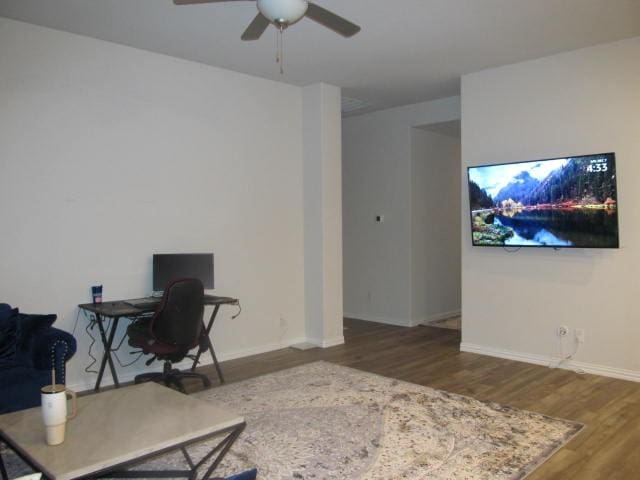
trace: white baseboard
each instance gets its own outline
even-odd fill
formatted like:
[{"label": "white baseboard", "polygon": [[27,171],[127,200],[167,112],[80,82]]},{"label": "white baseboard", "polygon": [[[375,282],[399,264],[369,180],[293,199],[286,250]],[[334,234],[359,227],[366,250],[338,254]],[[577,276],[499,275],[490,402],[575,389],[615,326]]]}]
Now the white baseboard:
[{"label": "white baseboard", "polygon": [[344,312],[344,317],[360,320],[386,324],[398,326],[409,327],[415,326],[411,319],[394,318],[390,317],[382,316],[378,316],[366,314],[361,314]]},{"label": "white baseboard", "polygon": [[413,327],[419,325],[424,325],[436,321],[456,317],[461,315],[461,309],[431,315],[427,317],[413,319],[409,319],[392,317],[380,316],[365,314],[349,313],[345,312],[344,317],[361,320],[406,327]]},{"label": "white baseboard", "polygon": [[329,348],[334,346],[341,345],[345,343],[343,335],[332,339],[324,339],[322,340],[309,338],[305,341],[322,348]]},{"label": "white baseboard", "polygon": [[[298,337],[278,343],[274,343],[243,349],[236,350],[218,355],[218,361],[225,361],[237,359],[269,352],[286,348],[296,344],[303,343],[307,341],[306,337]],[[213,363],[211,358],[209,356],[209,364]]]},{"label": "white baseboard", "polygon": [[461,316],[461,309],[456,309],[458,310],[454,310],[431,315],[423,319],[418,319],[415,321],[419,324],[426,325],[430,323],[438,321],[456,317]]},{"label": "white baseboard", "polygon": [[[548,356],[527,353],[489,347],[464,342],[460,344],[460,351],[479,354],[538,365],[547,366],[557,363],[559,359]],[[570,370],[578,369],[590,374],[599,375],[629,381],[640,382],[640,372],[638,371],[624,369],[585,362],[573,361],[569,361],[559,368]]]},{"label": "white baseboard", "polygon": [[[93,391],[97,377],[97,375],[93,374],[89,377],[87,373],[87,378],[77,381],[72,381],[71,383],[67,383],[67,387],[75,392],[82,392]],[[137,375],[148,372],[161,371],[162,364],[158,363],[154,368],[150,367],[149,368],[132,371],[120,371],[116,365],[119,383],[123,383],[132,382]],[[106,387],[113,386],[114,384],[107,365],[106,370],[101,382],[101,388]],[[184,361],[179,363],[175,364],[176,368],[183,370],[190,368],[192,363],[191,361]],[[208,364],[204,362],[201,364]],[[159,365],[160,369],[156,366]]]},{"label": "white baseboard", "polygon": [[[217,355],[219,362],[227,361],[282,349],[287,348],[293,345],[310,341],[303,337],[299,337],[279,343],[274,343],[223,353]],[[116,364],[119,382],[124,383],[133,381],[136,376],[142,373],[157,371],[161,370],[162,366],[162,362],[158,362],[151,368],[142,368],[131,371],[121,371]],[[77,392],[93,390],[97,376],[93,375],[89,378],[67,384],[70,389]],[[114,383],[107,367],[101,383],[102,387],[112,386]],[[213,364],[213,360],[208,351],[201,356],[199,366],[204,366]],[[183,370],[189,369],[192,365],[192,361],[188,359],[174,365],[177,368]],[[345,343],[343,338],[341,343]]]}]

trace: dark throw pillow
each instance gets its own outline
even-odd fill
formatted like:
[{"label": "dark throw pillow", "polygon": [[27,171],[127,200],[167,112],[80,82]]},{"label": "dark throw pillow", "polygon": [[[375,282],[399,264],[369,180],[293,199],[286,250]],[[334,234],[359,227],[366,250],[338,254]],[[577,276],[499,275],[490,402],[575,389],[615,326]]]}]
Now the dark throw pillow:
[{"label": "dark throw pillow", "polygon": [[18,309],[3,308],[6,304],[0,305],[0,369],[12,367],[17,364],[17,327]]},{"label": "dark throw pillow", "polygon": [[12,308],[9,304],[4,303],[0,303],[0,325],[14,315],[14,314],[18,312],[18,311],[17,307],[16,309]]},{"label": "dark throw pillow", "polygon": [[19,314],[17,317],[17,342],[19,348],[27,348],[29,341],[35,338],[38,334],[40,332],[50,327],[55,321],[57,317],[55,314],[42,315],[34,314]]}]

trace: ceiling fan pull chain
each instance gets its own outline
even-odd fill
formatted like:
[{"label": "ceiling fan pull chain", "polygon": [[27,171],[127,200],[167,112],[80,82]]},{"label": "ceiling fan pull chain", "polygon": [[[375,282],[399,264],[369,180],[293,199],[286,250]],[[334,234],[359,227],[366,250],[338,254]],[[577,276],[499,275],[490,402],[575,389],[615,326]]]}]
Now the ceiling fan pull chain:
[{"label": "ceiling fan pull chain", "polygon": [[278,53],[280,68],[280,72],[282,76],[284,73],[284,50],[283,33],[284,29],[282,25],[279,28],[279,53]]}]

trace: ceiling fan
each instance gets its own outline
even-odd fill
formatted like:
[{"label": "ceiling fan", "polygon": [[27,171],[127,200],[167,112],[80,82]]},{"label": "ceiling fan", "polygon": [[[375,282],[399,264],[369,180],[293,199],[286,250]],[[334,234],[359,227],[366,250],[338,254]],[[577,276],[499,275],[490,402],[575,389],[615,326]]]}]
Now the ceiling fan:
[{"label": "ceiling fan", "polygon": [[227,2],[232,1],[255,1],[259,12],[240,38],[245,41],[258,40],[270,24],[274,25],[281,31],[296,23],[305,16],[345,37],[350,37],[356,34],[361,30],[359,26],[307,0],[174,0],[175,5],[180,5]]}]

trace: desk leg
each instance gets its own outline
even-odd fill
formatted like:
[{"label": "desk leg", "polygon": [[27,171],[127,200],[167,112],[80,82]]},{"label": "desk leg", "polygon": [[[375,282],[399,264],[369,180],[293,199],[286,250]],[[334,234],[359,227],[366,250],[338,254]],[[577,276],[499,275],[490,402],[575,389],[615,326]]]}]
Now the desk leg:
[{"label": "desk leg", "polygon": [[112,323],[108,339],[105,331],[103,319],[101,315],[96,314],[96,319],[100,333],[101,338],[103,345],[104,351],[94,391],[98,393],[107,362],[108,362],[112,377],[116,388],[120,387],[116,371],[111,354],[112,346],[117,328],[119,317],[114,317]]},{"label": "desk leg", "polygon": [[191,371],[195,371],[201,355],[203,353],[208,349],[210,351],[214,364],[215,368],[221,384],[225,383],[221,368],[217,359],[210,337],[210,333],[216,317],[219,311],[220,305],[215,305],[214,309],[209,320],[208,325],[204,326],[204,321],[203,324],[203,330],[204,328],[206,346],[205,348],[199,347],[198,351],[195,358],[192,366]]}]

